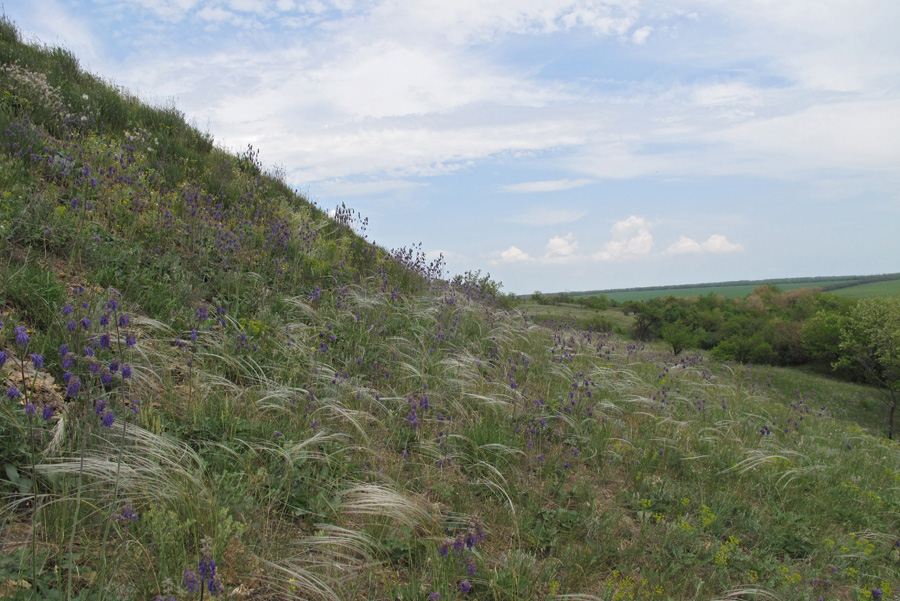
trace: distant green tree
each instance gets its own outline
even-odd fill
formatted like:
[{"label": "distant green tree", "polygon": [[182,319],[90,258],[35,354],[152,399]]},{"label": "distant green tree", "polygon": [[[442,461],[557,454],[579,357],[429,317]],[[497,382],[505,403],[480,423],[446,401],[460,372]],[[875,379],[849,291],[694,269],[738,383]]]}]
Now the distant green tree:
[{"label": "distant green tree", "polygon": [[634,314],[634,320],[632,326],[632,331],[633,337],[637,340],[646,341],[652,339],[656,332],[656,328],[661,322],[658,306],[654,304],[637,301],[629,301],[621,305],[623,311],[626,315],[630,314]]},{"label": "distant green tree", "polygon": [[836,365],[856,368],[864,379],[878,388],[884,397],[887,408],[887,420],[888,437],[893,438],[894,416],[900,391],[900,297],[877,297],[861,300],[851,312],[841,334],[840,350],[841,356]]},{"label": "distant green tree", "polygon": [[696,345],[696,338],[694,332],[687,324],[680,320],[673,323],[667,323],[660,328],[660,335],[663,340],[671,346],[673,354],[677,356],[682,350]]},{"label": "distant green tree", "polygon": [[811,360],[823,362],[831,366],[841,358],[841,351],[840,346],[843,332],[847,325],[848,317],[835,311],[823,310],[804,322],[801,328],[801,344]]},{"label": "distant green tree", "polygon": [[577,302],[584,307],[600,311],[608,309],[609,305],[609,298],[605,295],[602,294],[597,296],[586,296],[578,298]]}]

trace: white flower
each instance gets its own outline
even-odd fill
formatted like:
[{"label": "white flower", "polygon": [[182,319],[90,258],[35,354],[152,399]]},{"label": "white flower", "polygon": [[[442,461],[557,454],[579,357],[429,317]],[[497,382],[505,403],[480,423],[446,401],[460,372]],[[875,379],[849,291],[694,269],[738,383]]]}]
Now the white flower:
[{"label": "white flower", "polygon": [[88,100],[89,98],[87,94],[82,94],[82,99],[84,100]]}]

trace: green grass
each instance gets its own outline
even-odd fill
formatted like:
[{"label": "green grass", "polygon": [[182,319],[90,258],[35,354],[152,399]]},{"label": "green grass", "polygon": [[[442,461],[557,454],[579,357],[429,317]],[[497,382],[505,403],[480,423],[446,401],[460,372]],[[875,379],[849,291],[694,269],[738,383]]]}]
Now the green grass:
[{"label": "green grass", "polygon": [[834,290],[831,292],[836,295],[855,299],[870,298],[878,296],[895,296],[900,295],[900,279],[880,282],[867,283]]},{"label": "green grass", "polygon": [[517,306],[525,315],[537,322],[542,323],[552,321],[569,324],[586,329],[592,327],[604,326],[608,324],[612,329],[619,328],[626,330],[631,326],[632,318],[625,315],[619,310],[611,309],[600,311],[587,308],[574,304],[544,305],[529,300],[520,302]]},{"label": "green grass", "polygon": [[[893,599],[900,588],[895,543],[900,525],[900,449],[882,436],[883,409],[876,390],[794,370],[728,364],[583,328],[602,319],[625,331],[629,322],[621,312],[526,304],[509,308],[492,283],[472,273],[450,284],[415,268],[416,252],[392,253],[365,243],[342,220],[334,221],[256,164],[252,152],[230,157],[181,121],[177,110],[146,107],[79,70],[70,53],[21,44],[8,22],[0,22],[0,59],[43,74],[64,99],[94,98],[101,111],[78,104],[76,125],[62,123],[43,105],[25,128],[22,112],[42,99],[18,80],[0,79],[11,100],[0,107],[4,127],[14,123],[61,162],[12,156],[0,147],[2,321],[4,400],[0,405],[0,589],[13,598],[197,599],[182,586],[186,571],[213,557],[226,599],[442,599],[540,600],[871,599],[873,587]],[[107,152],[122,156],[128,179],[99,178],[96,185],[72,173],[107,169]]]}]

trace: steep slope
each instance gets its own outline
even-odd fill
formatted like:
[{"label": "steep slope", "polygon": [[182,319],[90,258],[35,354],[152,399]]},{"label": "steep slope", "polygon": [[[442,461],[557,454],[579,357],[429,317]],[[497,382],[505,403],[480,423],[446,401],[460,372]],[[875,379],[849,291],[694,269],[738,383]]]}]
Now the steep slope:
[{"label": "steep slope", "polygon": [[0,207],[3,291],[0,342],[6,398],[0,407],[3,515],[0,543],[0,591],[21,598],[189,599],[212,593],[248,599],[531,599],[890,598],[897,589],[900,452],[888,441],[865,431],[843,414],[875,399],[870,389],[815,380],[818,391],[796,390],[788,372],[718,364],[700,355],[681,357],[596,332],[539,328],[502,303],[495,283],[475,273],[443,281],[440,263],[429,265],[416,247],[388,253],[358,236],[366,223],[345,206],[330,217],[262,168],[252,150],[231,157],[171,109],[154,108],[82,71],[70,52],[21,43],[13,23],[0,22]]}]

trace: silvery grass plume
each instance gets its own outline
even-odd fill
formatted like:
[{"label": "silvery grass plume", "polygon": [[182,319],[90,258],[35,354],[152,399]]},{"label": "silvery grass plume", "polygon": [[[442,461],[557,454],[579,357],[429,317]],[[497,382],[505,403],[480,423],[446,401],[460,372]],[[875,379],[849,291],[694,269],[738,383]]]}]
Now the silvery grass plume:
[{"label": "silvery grass plume", "polygon": [[[159,503],[174,507],[192,507],[211,503],[211,488],[204,476],[203,461],[190,447],[170,438],[154,434],[132,423],[125,434],[124,444],[120,444],[118,431],[107,439],[102,433],[95,433],[92,437],[93,446],[86,454],[83,467],[85,477],[89,481],[85,490],[101,496],[110,490],[115,481],[117,465],[120,465],[120,487],[122,495],[139,501]],[[36,466],[37,473],[47,477],[62,476],[77,476],[82,467],[79,457],[58,456],[46,458],[45,462]],[[94,500],[102,506],[105,502],[102,497]]]},{"label": "silvery grass plume", "polygon": [[364,575],[364,569],[374,552],[375,545],[361,532],[326,524],[316,524],[316,535],[299,538],[293,545],[288,556],[277,560],[264,560],[260,562],[270,569],[261,579],[268,587],[290,599],[320,599],[330,601],[340,601],[346,597],[342,594],[344,588],[353,589],[354,580]]}]

